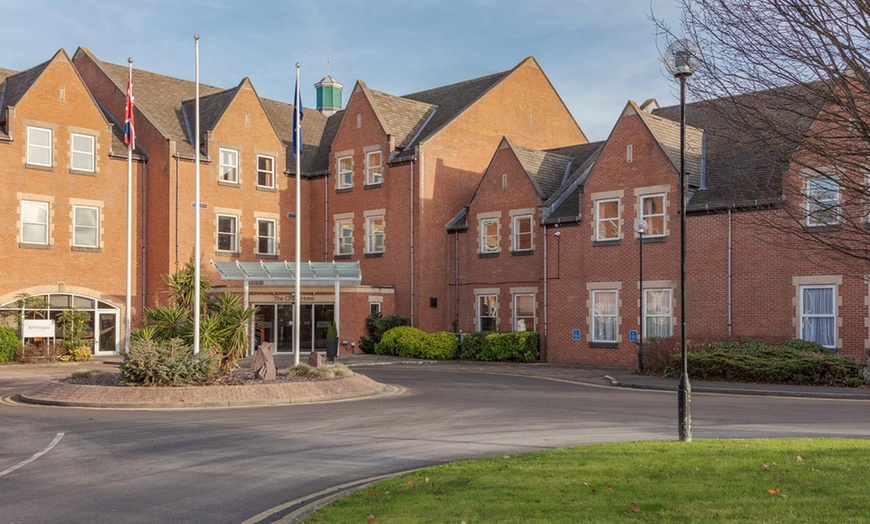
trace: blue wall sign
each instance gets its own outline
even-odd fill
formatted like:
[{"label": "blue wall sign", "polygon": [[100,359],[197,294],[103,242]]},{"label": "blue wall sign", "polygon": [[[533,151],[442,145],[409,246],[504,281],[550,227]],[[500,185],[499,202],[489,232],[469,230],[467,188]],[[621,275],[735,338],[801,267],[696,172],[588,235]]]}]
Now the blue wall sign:
[{"label": "blue wall sign", "polygon": [[580,329],[574,329],[572,333],[572,337],[574,341],[579,341],[581,337],[580,333]]},{"label": "blue wall sign", "polygon": [[637,342],[638,340],[638,331],[636,330],[631,330],[629,333],[631,342]]}]

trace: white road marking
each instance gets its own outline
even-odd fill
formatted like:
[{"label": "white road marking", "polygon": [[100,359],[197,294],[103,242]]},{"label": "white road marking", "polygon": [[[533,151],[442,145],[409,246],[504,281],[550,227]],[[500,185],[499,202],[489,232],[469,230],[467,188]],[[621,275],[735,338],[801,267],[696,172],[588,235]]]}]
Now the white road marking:
[{"label": "white road marking", "polygon": [[23,461],[18,464],[0,472],[0,478],[26,465],[40,457],[50,451],[54,447],[58,444],[65,434],[66,433],[58,433],[54,439],[46,448],[27,459]]}]

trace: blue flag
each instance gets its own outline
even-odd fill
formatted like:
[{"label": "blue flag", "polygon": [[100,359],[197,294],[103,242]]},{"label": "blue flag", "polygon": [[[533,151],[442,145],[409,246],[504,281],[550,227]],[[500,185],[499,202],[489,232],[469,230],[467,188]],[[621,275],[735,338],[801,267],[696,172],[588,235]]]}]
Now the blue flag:
[{"label": "blue flag", "polygon": [[304,116],[304,114],[301,99],[301,95],[299,91],[298,77],[297,79],[296,88],[294,99],[293,134],[293,140],[294,158],[296,158],[297,152],[301,155],[303,149],[301,135],[301,122]]}]

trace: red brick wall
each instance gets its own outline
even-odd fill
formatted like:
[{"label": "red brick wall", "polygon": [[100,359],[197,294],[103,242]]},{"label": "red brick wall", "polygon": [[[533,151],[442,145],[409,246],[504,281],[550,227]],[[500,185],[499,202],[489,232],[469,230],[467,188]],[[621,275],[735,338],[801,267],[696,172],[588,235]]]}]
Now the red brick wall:
[{"label": "red brick wall", "polygon": [[[0,163],[3,167],[3,190],[0,194],[0,218],[5,226],[0,229],[0,266],[6,268],[0,283],[0,303],[12,300],[17,293],[66,292],[92,296],[121,308],[122,319],[126,290],[126,264],[127,164],[125,159],[110,158],[112,136],[109,123],[98,108],[65,54],[60,52],[18,103],[6,126],[13,139],[12,143],[0,143]],[[19,244],[21,231],[20,200],[42,200],[43,196],[50,202],[49,211],[50,244],[46,249],[23,247]],[[73,207],[74,201],[100,202],[100,248],[96,250],[73,249]],[[26,167],[27,124],[52,129],[52,168]],[[71,169],[71,133],[87,134],[95,136],[95,172],[86,174],[74,173]],[[140,273],[139,238],[133,238],[133,297],[134,315],[141,300],[139,281],[135,276]],[[134,205],[138,207],[142,163],[133,163]],[[140,229],[138,214],[133,214],[133,232]]]}]

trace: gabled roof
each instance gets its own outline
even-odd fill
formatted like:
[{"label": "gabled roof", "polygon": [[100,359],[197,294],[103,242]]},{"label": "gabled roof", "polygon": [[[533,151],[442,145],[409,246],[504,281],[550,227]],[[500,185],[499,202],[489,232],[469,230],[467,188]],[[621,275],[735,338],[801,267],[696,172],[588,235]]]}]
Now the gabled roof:
[{"label": "gabled roof", "polygon": [[549,150],[550,152],[570,156],[572,160],[568,173],[559,188],[544,202],[545,210],[543,224],[550,224],[575,222],[581,218],[579,196],[592,168],[603,150],[606,141],[595,142],[564,147]]},{"label": "gabled roof", "polygon": [[[182,106],[182,101],[195,99],[196,93],[196,86],[194,82],[133,68],[133,86],[137,110],[150,121],[165,138],[176,142],[176,147],[179,154],[192,157],[195,152],[192,146]],[[79,52],[86,53],[95,64],[100,67],[120,92],[125,93],[129,67],[101,61],[85,49],[79,47]],[[223,91],[221,88],[200,83],[200,98]]]},{"label": "gabled roof", "polygon": [[[303,175],[324,172],[328,169],[328,151],[331,146],[337,126],[330,127],[327,122],[334,120],[340,122],[342,112],[337,113],[328,118],[317,110],[305,108],[302,123],[302,139],[303,151],[300,165]],[[285,146],[287,172],[295,174],[295,160],[293,154],[293,114],[295,110],[294,105],[268,99],[262,99],[263,106],[268,116]]]},{"label": "gabled roof", "polygon": [[[403,96],[403,98],[435,106],[435,109],[418,133],[406,144],[401,154],[395,156],[394,161],[402,161],[412,159],[414,152],[414,147],[436,133],[512,72],[514,69],[489,75]],[[525,60],[515,67],[521,67]]]},{"label": "gabled roof", "polygon": [[[813,90],[807,86],[796,85],[759,92],[687,104],[686,111],[687,124],[706,129],[705,187],[695,193],[687,204],[688,212],[773,204],[778,201],[782,192],[781,180],[797,147],[814,122],[821,105],[812,94]],[[679,105],[654,110],[654,115],[677,121],[679,117]],[[775,138],[779,132],[784,139]]]},{"label": "gabled roof", "polygon": [[550,197],[559,187],[567,176],[569,167],[574,158],[559,153],[537,150],[511,144],[509,140],[505,139],[510,145],[517,157],[524,170],[529,177],[538,194],[542,201]]},{"label": "gabled roof", "polygon": [[[20,100],[54,59],[53,58],[33,67],[20,72],[11,74],[5,77],[0,95],[0,110],[10,106],[16,106]],[[0,116],[5,118],[5,114]],[[57,53],[63,53],[62,50]]]},{"label": "gabled roof", "polygon": [[[220,91],[203,96],[200,96],[200,129],[202,133],[214,130],[220,119],[235,97],[241,87],[249,79],[245,78],[236,87],[226,90]],[[192,136],[195,131],[196,107],[196,98],[182,101],[182,105],[189,142],[193,141]],[[133,88],[137,87],[136,83]]]},{"label": "gabled roof", "polygon": [[16,71],[9,69],[4,68],[0,68],[0,82],[1,82],[7,77],[15,73],[16,73]]},{"label": "gabled roof", "polygon": [[368,98],[385,132],[393,137],[396,150],[401,151],[406,149],[410,143],[418,134],[422,128],[435,112],[437,108],[431,104],[388,94],[368,88],[364,82],[358,81],[357,86]]},{"label": "gabled roof", "polygon": [[[638,114],[674,167],[675,171],[679,174],[680,166],[680,126],[679,122],[649,113],[639,108],[634,102],[630,101],[626,110],[632,109]],[[702,147],[704,130],[687,123],[685,141],[686,148],[685,161],[685,170],[689,186],[696,188],[701,186]],[[646,100],[644,107],[655,107]]]}]

